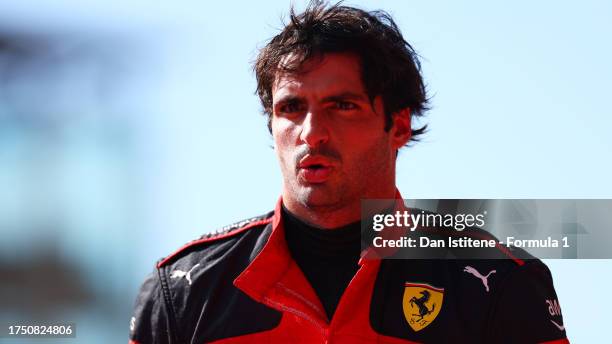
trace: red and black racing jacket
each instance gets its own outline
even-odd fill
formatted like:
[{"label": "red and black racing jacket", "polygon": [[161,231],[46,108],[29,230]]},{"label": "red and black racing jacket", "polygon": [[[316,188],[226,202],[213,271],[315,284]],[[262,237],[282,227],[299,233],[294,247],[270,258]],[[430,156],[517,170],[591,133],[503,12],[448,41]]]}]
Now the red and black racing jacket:
[{"label": "red and black racing jacket", "polygon": [[285,241],[280,200],[275,211],[228,226],[214,234],[209,234],[186,245],[170,256],[160,261],[141,287],[130,326],[130,344],[163,343],[465,343],[568,343],[551,275],[546,266],[538,259],[521,260],[513,257],[508,250],[498,250],[504,259],[471,260],[451,259],[418,260],[410,259],[360,259],[358,270],[343,294],[331,321],[327,316],[316,294],[291,256]]}]

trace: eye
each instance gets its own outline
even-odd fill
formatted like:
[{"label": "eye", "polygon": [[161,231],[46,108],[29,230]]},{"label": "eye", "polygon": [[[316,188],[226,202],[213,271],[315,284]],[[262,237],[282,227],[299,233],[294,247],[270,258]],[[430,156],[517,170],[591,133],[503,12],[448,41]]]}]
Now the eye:
[{"label": "eye", "polygon": [[354,103],[346,101],[338,101],[334,103],[335,108],[342,110],[353,110],[358,108],[358,106]]},{"label": "eye", "polygon": [[302,103],[298,102],[289,102],[282,105],[278,108],[278,112],[286,114],[298,113],[299,112],[304,111],[304,106]]}]

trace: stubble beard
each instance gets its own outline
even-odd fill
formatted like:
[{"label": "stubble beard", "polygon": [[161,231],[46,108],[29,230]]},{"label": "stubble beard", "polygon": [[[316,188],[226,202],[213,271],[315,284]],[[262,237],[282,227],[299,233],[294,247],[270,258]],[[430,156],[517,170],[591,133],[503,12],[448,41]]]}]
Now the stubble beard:
[{"label": "stubble beard", "polygon": [[294,196],[295,200],[305,208],[321,214],[332,213],[344,208],[360,206],[360,201],[377,193],[376,187],[380,185],[380,181],[388,176],[391,165],[388,144],[382,137],[378,142],[372,144],[370,148],[353,161],[343,165],[343,171],[328,181],[318,184],[303,184],[294,173],[290,182],[290,191]]}]

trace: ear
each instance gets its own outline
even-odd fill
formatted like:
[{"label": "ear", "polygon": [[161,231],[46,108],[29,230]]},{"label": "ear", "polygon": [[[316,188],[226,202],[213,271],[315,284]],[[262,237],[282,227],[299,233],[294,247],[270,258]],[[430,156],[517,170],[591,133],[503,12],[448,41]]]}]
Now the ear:
[{"label": "ear", "polygon": [[394,149],[399,149],[409,142],[412,135],[411,124],[411,118],[410,109],[407,107],[396,112],[392,115],[392,119],[393,125],[390,131],[391,135],[391,139]]}]

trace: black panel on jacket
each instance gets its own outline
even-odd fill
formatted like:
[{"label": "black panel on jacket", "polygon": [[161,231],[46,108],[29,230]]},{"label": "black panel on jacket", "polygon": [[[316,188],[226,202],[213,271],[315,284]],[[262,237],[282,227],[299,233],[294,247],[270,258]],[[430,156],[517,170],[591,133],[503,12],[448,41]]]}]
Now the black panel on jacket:
[{"label": "black panel on jacket", "polygon": [[[271,224],[254,227],[242,232],[226,237],[199,243],[180,252],[149,276],[141,288],[134,316],[135,327],[130,337],[141,343],[167,343],[171,342],[188,343],[202,343],[270,330],[278,326],[282,316],[280,312],[255,301],[233,285],[233,280],[245,269],[267,241],[271,231]],[[244,321],[250,318],[254,321]]]}]

